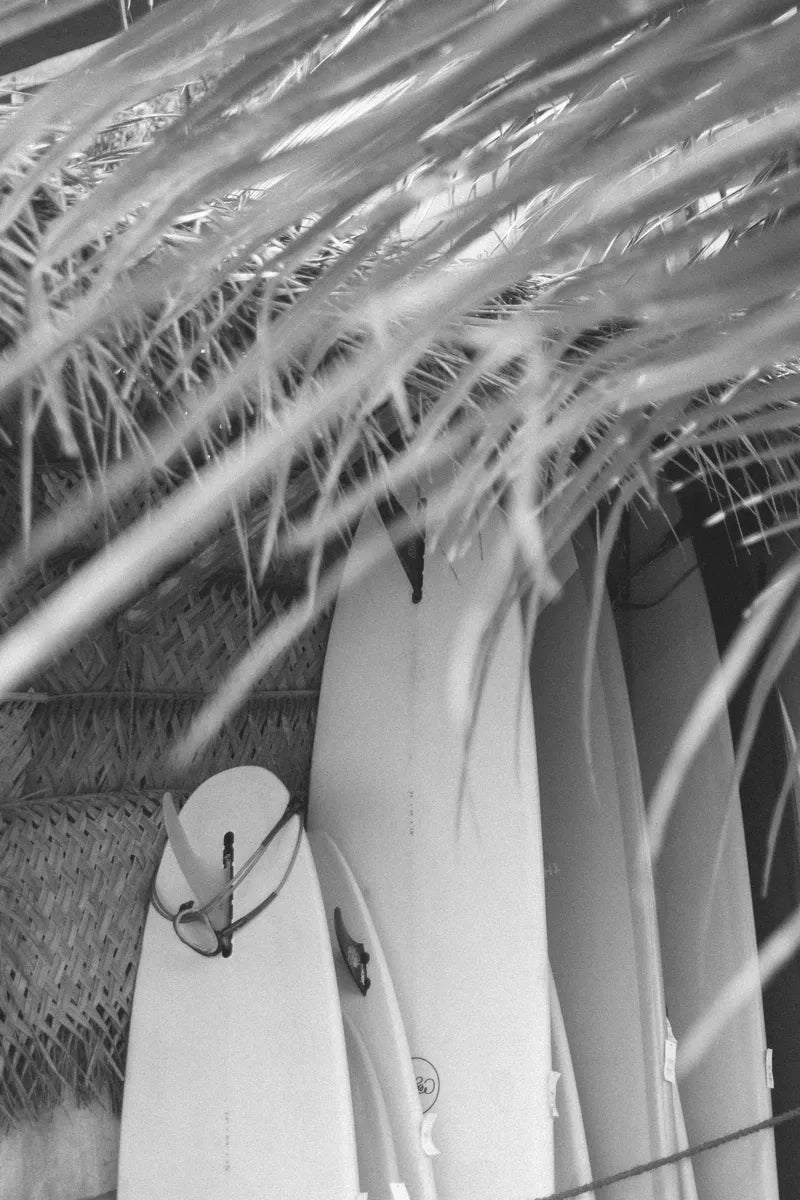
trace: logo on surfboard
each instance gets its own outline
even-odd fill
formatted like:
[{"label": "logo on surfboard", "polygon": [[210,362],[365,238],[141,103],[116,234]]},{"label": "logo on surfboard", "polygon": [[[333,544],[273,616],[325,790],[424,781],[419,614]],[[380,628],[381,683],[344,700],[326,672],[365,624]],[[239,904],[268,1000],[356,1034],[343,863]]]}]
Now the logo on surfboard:
[{"label": "logo on surfboard", "polygon": [[427,1112],[434,1104],[438,1096],[440,1088],[440,1081],[438,1072],[432,1063],[427,1059],[415,1056],[411,1059],[414,1067],[418,1092],[422,1103],[423,1113]]}]

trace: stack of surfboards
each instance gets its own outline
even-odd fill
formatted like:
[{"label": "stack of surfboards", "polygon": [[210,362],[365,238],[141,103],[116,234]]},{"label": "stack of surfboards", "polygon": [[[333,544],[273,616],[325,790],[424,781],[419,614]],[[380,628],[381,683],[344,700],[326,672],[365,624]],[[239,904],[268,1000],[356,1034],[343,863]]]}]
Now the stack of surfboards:
[{"label": "stack of surfboards", "polygon": [[[738,796],[731,796],[733,753],[727,718],[720,721],[683,782],[660,854],[652,871],[643,799],[653,794],[662,766],[699,692],[718,664],[712,621],[691,546],[666,543],[664,553],[654,553],[670,529],[663,517],[635,524],[633,559],[647,565],[632,574],[630,605],[617,615],[626,655],[627,681],[608,601],[603,599],[592,668],[584,667],[593,571],[590,552],[579,553],[580,570],[567,558],[558,566],[566,586],[538,622],[532,664],[547,884],[549,946],[577,1077],[592,1166],[599,1177],[767,1119],[771,1113],[768,1065],[749,880]],[[774,1136],[767,1131],[692,1158],[680,1167],[661,1170],[603,1191],[607,1195],[690,1197],[713,1200],[744,1193],[778,1199]],[[701,1046],[693,1037],[730,980],[738,974],[748,986],[736,1012]],[[681,1041],[686,1035],[693,1058],[681,1060]]]},{"label": "stack of surfboards", "polygon": [[[732,789],[734,758],[727,713],[716,723],[683,780],[654,870],[666,998],[678,1043],[679,1082],[690,1142],[698,1143],[768,1118],[771,1114],[766,1044],[752,904],[740,803]],[[719,664],[717,649],[706,597],[691,542],[677,543],[663,514],[632,520],[632,558],[642,566],[631,575],[630,605],[619,619],[627,655],[628,679],[645,795],[652,794],[670,750],[700,691]],[[743,1193],[775,1200],[778,1194],[773,1133],[768,1130],[696,1157],[695,1170],[701,1200],[720,1200]],[[681,1070],[680,1041],[708,1017],[726,985],[737,975],[746,985],[738,1008],[710,1039],[703,1052]]]},{"label": "stack of surfboards", "polygon": [[[588,555],[580,565],[569,550],[555,566],[564,583],[560,594],[538,618],[530,667],[538,744],[542,826],[545,852],[549,951],[580,1096],[589,1155],[596,1178],[616,1174],[686,1147],[682,1111],[669,1057],[669,1038],[652,876],[646,846],[644,806],[631,719],[616,635],[607,602],[603,603],[594,660],[589,674],[588,747],[584,719],[584,668],[589,615],[586,583],[593,571]],[[696,1194],[690,1162],[624,1180],[601,1193],[613,1197],[694,1199]]]},{"label": "stack of surfboards", "polygon": [[[263,1194],[323,1200],[528,1200],[635,1167],[769,1114],[763,1023],[757,989],[702,1059],[681,1075],[681,1042],[733,972],[752,960],[755,945],[739,818],[721,804],[730,758],[730,737],[716,742],[702,774],[686,779],[661,858],[651,867],[645,805],[664,757],[713,658],[713,635],[695,577],[670,590],[686,564],[661,555],[634,580],[639,603],[626,619],[627,681],[610,606],[602,601],[594,665],[583,669],[593,563],[589,544],[557,563],[562,592],[539,617],[530,666],[518,607],[504,608],[474,713],[464,703],[467,649],[502,595],[504,529],[497,515],[454,557],[455,530],[430,528],[412,567],[374,509],[362,518],[342,580],[325,662],[312,764],[307,835],[273,904],[235,934],[231,956],[203,957],[177,939],[170,921],[149,913],[135,994],[122,1121],[118,1200]],[[181,813],[180,828],[207,877],[193,883],[177,838],[164,852],[156,887],[167,911],[218,890],[225,833],[232,830],[239,865],[254,851],[286,806],[286,790],[264,769],[240,766],[202,784]],[[741,1193],[777,1200],[772,1138],[767,1134],[630,1178],[597,1194],[617,1200],[722,1200]],[[280,885],[293,854],[298,827],[292,819],[233,895],[233,917],[244,915]],[[368,544],[378,558],[366,574],[358,566]]]}]

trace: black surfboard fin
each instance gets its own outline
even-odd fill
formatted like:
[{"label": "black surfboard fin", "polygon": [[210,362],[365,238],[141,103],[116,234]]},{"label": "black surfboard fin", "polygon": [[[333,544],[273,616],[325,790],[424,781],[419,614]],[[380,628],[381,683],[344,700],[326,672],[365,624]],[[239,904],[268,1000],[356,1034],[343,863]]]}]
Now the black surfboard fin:
[{"label": "black surfboard fin", "polygon": [[341,908],[337,906],[334,910],[334,924],[338,945],[347,968],[361,994],[365,996],[371,984],[366,969],[370,956],[366,951],[363,943],[355,941],[349,933],[344,923]]},{"label": "black surfboard fin", "polygon": [[[224,834],[222,863],[228,883],[233,879],[234,871],[234,834],[231,830]],[[226,934],[221,939],[221,954],[224,959],[231,956],[233,947],[231,934]],[[233,921],[233,896],[231,892],[226,899],[226,924],[231,925]]]},{"label": "black surfboard fin", "polygon": [[412,592],[411,597],[412,603],[417,604],[422,600],[425,550],[425,511],[426,501],[422,498],[418,501],[414,532],[402,540],[392,528],[399,519],[407,515],[404,509],[395,496],[390,493],[378,506],[379,513],[392,540],[396,553],[411,586]]}]

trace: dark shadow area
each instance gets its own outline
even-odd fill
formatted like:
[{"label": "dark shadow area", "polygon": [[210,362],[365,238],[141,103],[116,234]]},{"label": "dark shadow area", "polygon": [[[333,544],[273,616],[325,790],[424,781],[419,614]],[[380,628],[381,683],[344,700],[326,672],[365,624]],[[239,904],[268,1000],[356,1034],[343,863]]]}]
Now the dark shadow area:
[{"label": "dark shadow area", "polygon": [[[101,0],[88,10],[51,23],[29,35],[0,46],[0,75],[13,73],[47,59],[85,47],[113,36],[124,28],[119,0]],[[150,0],[126,0],[128,19],[131,23],[147,15],[151,10]],[[158,7],[169,0],[153,0],[153,7]]]}]

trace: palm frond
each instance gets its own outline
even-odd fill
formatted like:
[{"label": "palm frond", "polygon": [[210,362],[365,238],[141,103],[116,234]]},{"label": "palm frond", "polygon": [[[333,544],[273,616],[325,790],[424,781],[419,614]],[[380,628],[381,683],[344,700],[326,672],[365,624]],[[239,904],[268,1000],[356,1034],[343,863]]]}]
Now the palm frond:
[{"label": "palm frond", "polygon": [[[257,649],[260,663],[331,594],[337,576],[328,559],[367,505],[444,462],[456,463],[436,501],[443,522],[503,502],[511,515],[517,575],[549,587],[548,561],[594,513],[644,492],[653,499],[669,471],[709,479],[735,466],[743,476],[774,448],[774,478],[727,504],[777,516],[792,500],[798,391],[793,364],[800,321],[794,265],[798,246],[797,71],[800,19],[784,2],[741,0],[681,5],[642,0],[516,2],[224,0],[213,6],[171,0],[36,94],[0,128],[0,432],[21,462],[24,491],[37,454],[69,455],[86,481],[59,515],[38,525],[25,498],[19,537],[0,563],[0,591],[7,592],[42,560],[70,554],[80,560],[58,596],[2,639],[0,689],[18,687],[43,658],[218,539],[231,520],[258,571],[294,556],[309,564],[309,599]],[[193,744],[239,702],[258,667],[243,662],[195,730]],[[0,21],[0,41],[33,28],[49,7],[17,0]],[[731,679],[775,618],[767,600],[750,626]],[[113,515],[145,492],[149,511],[137,522]]]}]

